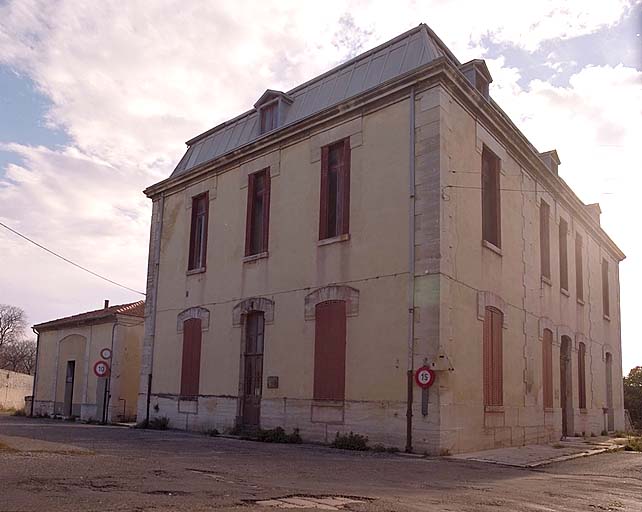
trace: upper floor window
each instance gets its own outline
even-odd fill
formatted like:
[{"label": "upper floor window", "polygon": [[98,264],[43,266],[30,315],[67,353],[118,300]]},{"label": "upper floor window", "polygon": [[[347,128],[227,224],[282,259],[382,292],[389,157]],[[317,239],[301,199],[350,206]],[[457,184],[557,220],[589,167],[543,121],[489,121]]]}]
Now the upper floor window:
[{"label": "upper floor window", "polygon": [[583,265],[582,250],[583,242],[582,237],[578,232],[575,239],[575,259],[576,281],[576,291],[578,301],[583,301]]},{"label": "upper floor window", "polygon": [[603,306],[603,312],[604,316],[609,317],[610,315],[610,307],[609,284],[609,276],[608,263],[606,259],[602,259],[602,284]]},{"label": "upper floor window", "polygon": [[319,230],[319,239],[321,240],[349,233],[350,193],[350,143],[348,138],[334,144],[322,148],[321,163],[320,217]]},{"label": "upper floor window", "polygon": [[191,224],[188,266],[188,270],[205,269],[206,265],[207,239],[208,214],[209,206],[209,195],[207,192],[192,198],[192,205]]},{"label": "upper floor window", "polygon": [[483,375],[484,405],[489,406],[499,406],[503,405],[503,337],[502,331],[503,321],[503,313],[497,309],[492,307],[486,307],[485,312],[483,338]]},{"label": "upper floor window", "polygon": [[482,231],[483,239],[498,248],[501,248],[501,214],[500,191],[500,159],[484,145],[482,156]]},{"label": "upper floor window", "polygon": [[246,219],[246,236],[245,255],[248,256],[267,252],[268,248],[269,217],[270,199],[270,169],[266,168],[261,171],[250,174],[248,178],[247,214]]},{"label": "upper floor window", "polygon": [[265,106],[261,107],[260,112],[260,133],[262,134],[270,131],[277,128],[278,108],[278,101],[274,101],[274,102]]},{"label": "upper floor window", "polygon": [[561,289],[568,291],[569,286],[568,281],[568,251],[567,244],[568,224],[564,219],[560,218],[559,229],[559,253],[560,275],[560,285]]},{"label": "upper floor window", "polygon": [[551,276],[550,257],[550,230],[549,226],[550,214],[550,207],[543,199],[540,204],[540,251],[541,273],[542,276],[550,280]]}]

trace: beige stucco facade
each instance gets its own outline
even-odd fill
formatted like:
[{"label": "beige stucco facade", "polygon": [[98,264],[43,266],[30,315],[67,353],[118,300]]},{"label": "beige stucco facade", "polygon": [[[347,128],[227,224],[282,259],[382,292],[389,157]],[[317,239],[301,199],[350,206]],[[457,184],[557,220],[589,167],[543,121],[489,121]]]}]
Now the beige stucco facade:
[{"label": "beige stucco facade", "polygon": [[[457,452],[546,441],[561,437],[559,347],[561,336],[570,336],[574,355],[581,340],[587,347],[587,409],[572,408],[572,432],[599,433],[605,428],[606,385],[605,354],[611,353],[614,429],[623,427],[618,275],[616,266],[623,255],[600,228],[599,223],[496,106],[474,89],[452,63],[440,58],[434,63],[301,121],[186,173],[159,183],[146,191],[153,201],[144,343],[137,416],[167,416],[173,428],[229,430],[239,423],[245,313],[257,309],[266,315],[260,427],[299,428],[303,439],[328,442],[340,431],[366,434],[371,441],[402,448],[407,445],[408,373],[425,364],[435,369],[437,380],[426,394],[413,384],[411,429],[413,450],[432,453]],[[347,302],[345,399],[341,404],[313,400],[315,334],[314,305],[328,299]],[[318,242],[320,147],[348,137],[350,146],[350,234],[328,242]],[[543,196],[551,206],[551,227],[563,216],[569,223],[569,238],[579,231],[586,242],[584,304],[576,301],[572,256],[569,262],[571,290],[561,294],[556,269],[556,236],[552,236],[553,273],[550,284],[540,280],[538,202]],[[485,408],[482,395],[482,352],[483,312],[487,304],[504,312],[503,339],[504,406]],[[258,258],[244,258],[248,174],[270,167],[271,192],[268,254]],[[482,244],[480,179],[481,151],[486,144],[501,160],[502,248],[499,252]],[[199,394],[195,400],[180,399],[183,320],[200,317],[202,329]],[[207,190],[209,199],[206,271],[187,272],[192,198]],[[544,327],[554,331],[554,408],[545,411],[542,400],[541,338]],[[608,258],[611,271],[611,316],[605,320],[601,307],[601,258]],[[577,404],[577,367],[572,361],[572,404]],[[267,385],[269,377],[278,377],[278,387]]]},{"label": "beige stucco facade", "polygon": [[[38,333],[38,352],[34,392],[33,415],[49,415],[74,416],[84,420],[103,420],[103,404],[106,404],[105,421],[132,421],[136,415],[137,396],[143,333],[143,303],[139,303],[138,312],[130,310],[124,314],[112,311],[120,306],[114,306],[103,314],[100,310],[34,326]],[[97,377],[94,372],[94,364],[102,360],[110,364],[110,374],[106,377]],[[111,350],[111,358],[103,358],[100,352],[104,349]],[[71,363],[73,371],[67,371]]]}]

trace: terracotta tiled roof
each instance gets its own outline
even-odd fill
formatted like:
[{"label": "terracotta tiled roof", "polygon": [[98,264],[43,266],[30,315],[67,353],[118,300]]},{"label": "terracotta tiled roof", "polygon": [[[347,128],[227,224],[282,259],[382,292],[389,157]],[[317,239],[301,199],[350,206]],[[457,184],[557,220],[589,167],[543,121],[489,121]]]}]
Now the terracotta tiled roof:
[{"label": "terracotta tiled roof", "polygon": [[112,306],[67,317],[57,319],[35,325],[34,328],[39,331],[57,328],[70,325],[84,323],[99,323],[110,319],[114,317],[118,314],[144,318],[145,304],[145,300],[136,302]]}]

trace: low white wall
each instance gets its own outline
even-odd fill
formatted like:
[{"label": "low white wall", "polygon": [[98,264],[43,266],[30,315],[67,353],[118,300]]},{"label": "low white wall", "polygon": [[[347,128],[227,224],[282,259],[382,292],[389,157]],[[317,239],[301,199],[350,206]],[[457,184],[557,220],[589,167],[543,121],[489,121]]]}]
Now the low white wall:
[{"label": "low white wall", "polygon": [[33,376],[6,370],[0,370],[0,409],[6,409],[11,408],[20,409],[24,408],[25,402],[25,396],[31,395],[33,390]]}]

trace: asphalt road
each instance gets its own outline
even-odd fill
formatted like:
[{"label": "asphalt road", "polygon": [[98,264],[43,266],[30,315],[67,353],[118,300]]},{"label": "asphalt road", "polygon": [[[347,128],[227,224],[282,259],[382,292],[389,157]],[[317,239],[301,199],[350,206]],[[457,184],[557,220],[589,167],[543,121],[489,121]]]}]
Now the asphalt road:
[{"label": "asphalt road", "polygon": [[410,458],[399,455],[347,452],[311,445],[276,445],[220,438],[174,431],[148,431],[0,415],[0,434],[67,444],[91,450],[85,453],[74,453],[63,449],[22,451],[0,450],[0,511],[191,511],[236,510],[247,512],[277,512],[282,509],[256,504],[257,500],[293,496],[337,496],[352,497],[360,502],[347,505],[343,510],[360,511],[617,511],[642,512],[642,454],[622,452],[601,455],[555,464],[536,471],[442,458]]}]

